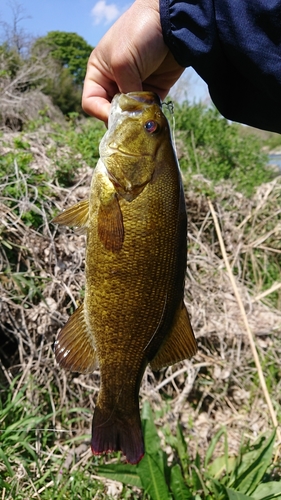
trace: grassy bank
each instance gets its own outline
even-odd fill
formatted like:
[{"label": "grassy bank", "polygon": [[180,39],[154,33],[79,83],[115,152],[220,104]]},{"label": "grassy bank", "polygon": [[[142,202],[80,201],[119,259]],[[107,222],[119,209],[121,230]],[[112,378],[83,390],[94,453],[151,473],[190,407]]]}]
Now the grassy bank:
[{"label": "grassy bank", "polygon": [[91,420],[99,385],[99,371],[87,376],[66,373],[55,364],[52,345],[56,334],[83,297],[85,236],[51,224],[51,219],[62,209],[87,197],[93,168],[98,158],[98,144],[104,132],[103,126],[93,120],[77,121],[75,117],[64,125],[54,125],[43,114],[38,121],[29,123],[23,132],[3,131],[0,136],[0,396],[0,489],[3,499],[106,499],[173,498],[210,499],[281,498],[276,486],[281,476],[280,455],[276,454],[276,440],[273,436],[273,428],[232,286],[222,255],[208,201],[210,197],[217,214],[228,257],[258,350],[266,382],[275,411],[280,416],[281,298],[281,179],[268,169],[258,138],[242,137],[237,127],[230,125],[213,111],[187,105],[176,111],[176,136],[178,153],[183,172],[189,221],[189,245],[185,295],[199,347],[194,360],[182,362],[158,373],[146,370],[140,394],[148,451],[146,459],[137,467],[128,467],[121,456],[93,457],[89,449]]}]

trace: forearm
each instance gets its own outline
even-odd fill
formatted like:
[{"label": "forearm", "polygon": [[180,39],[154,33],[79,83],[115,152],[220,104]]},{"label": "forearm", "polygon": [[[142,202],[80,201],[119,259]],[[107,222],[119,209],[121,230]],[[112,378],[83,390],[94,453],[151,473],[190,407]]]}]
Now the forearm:
[{"label": "forearm", "polygon": [[195,3],[187,0],[159,0],[162,31],[164,40],[177,62],[184,66],[192,66],[208,85],[212,99],[222,114],[228,118],[261,128],[281,132],[281,31],[280,27],[281,11],[281,1],[271,0],[264,2],[251,2],[244,0],[200,0]]}]

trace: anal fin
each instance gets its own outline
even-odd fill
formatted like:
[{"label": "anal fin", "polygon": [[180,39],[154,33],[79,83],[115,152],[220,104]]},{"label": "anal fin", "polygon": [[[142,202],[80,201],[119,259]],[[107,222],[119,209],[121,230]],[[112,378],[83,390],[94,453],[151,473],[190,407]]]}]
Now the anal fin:
[{"label": "anal fin", "polygon": [[56,216],[51,222],[54,223],[67,226],[84,227],[87,225],[89,212],[89,202],[87,199],[76,204],[65,210]]},{"label": "anal fin", "polygon": [[56,359],[61,367],[71,371],[75,371],[83,373],[88,373],[93,372],[97,365],[97,361],[93,335],[88,330],[84,315],[84,304],[82,304],[72,315],[66,324],[59,333],[54,344],[54,350]]},{"label": "anal fin", "polygon": [[190,358],[197,352],[197,345],[187,311],[185,304],[182,302],[177,312],[174,324],[156,355],[150,362],[151,368],[156,371],[166,366],[169,366],[184,359]]}]

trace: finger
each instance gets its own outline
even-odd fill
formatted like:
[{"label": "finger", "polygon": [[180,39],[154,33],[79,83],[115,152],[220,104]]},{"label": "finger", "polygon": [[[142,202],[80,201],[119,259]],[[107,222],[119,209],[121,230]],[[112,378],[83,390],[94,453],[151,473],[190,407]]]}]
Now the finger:
[{"label": "finger", "polygon": [[[124,69],[123,67],[117,69],[113,76],[116,81],[109,80],[108,78],[101,78],[100,75],[94,75],[93,72],[89,71],[85,79],[82,97],[82,108],[86,113],[99,119],[106,123],[108,119],[110,107],[110,103],[115,94],[119,92],[124,93],[132,91],[139,91],[143,90],[141,81],[139,77],[135,75],[129,68]],[[100,80],[103,84],[98,84],[96,80]]]},{"label": "finger", "polygon": [[85,112],[107,123],[109,113],[110,105],[112,98],[118,90],[115,83],[104,77],[100,71],[97,71],[94,65],[90,64],[89,63],[84,83],[82,98],[82,107]]},{"label": "finger", "polygon": [[111,70],[119,92],[124,93],[139,91],[143,90],[141,77],[140,76],[137,65],[132,58],[131,61],[126,53],[123,58],[121,53],[119,53],[119,57],[114,57],[114,66],[112,66]]},{"label": "finger", "polygon": [[85,112],[91,116],[93,116],[100,120],[101,120],[107,124],[109,115],[110,107],[110,103],[107,99],[97,96],[90,96],[88,97],[84,97],[82,100],[82,107]]}]

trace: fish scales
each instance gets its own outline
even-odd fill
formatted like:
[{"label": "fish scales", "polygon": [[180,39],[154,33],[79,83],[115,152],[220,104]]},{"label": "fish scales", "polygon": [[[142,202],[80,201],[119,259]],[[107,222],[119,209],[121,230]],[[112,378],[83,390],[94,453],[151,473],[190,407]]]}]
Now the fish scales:
[{"label": "fish scales", "polygon": [[[63,368],[79,370],[81,364],[92,369],[94,359],[100,364],[101,386],[94,414],[92,434],[92,451],[97,454],[114,450],[122,450],[130,463],[137,463],[143,455],[144,449],[139,412],[138,392],[144,371],[149,361],[155,370],[193,355],[196,350],[196,343],[183,301],[186,260],[186,212],[180,174],[171,141],[169,127],[160,107],[160,103],[155,93],[143,92],[116,96],[113,102],[108,131],[100,146],[100,158],[92,179],[87,216],[85,204],[77,208],[81,213],[80,220],[76,210],[68,209],[56,218],[53,222],[87,226],[86,277],[85,301],[76,317],[80,316],[84,326],[81,333],[79,321],[70,320],[58,336],[55,346],[56,357]],[[83,347],[76,354],[79,338]],[[76,350],[73,355],[72,342]]]}]

